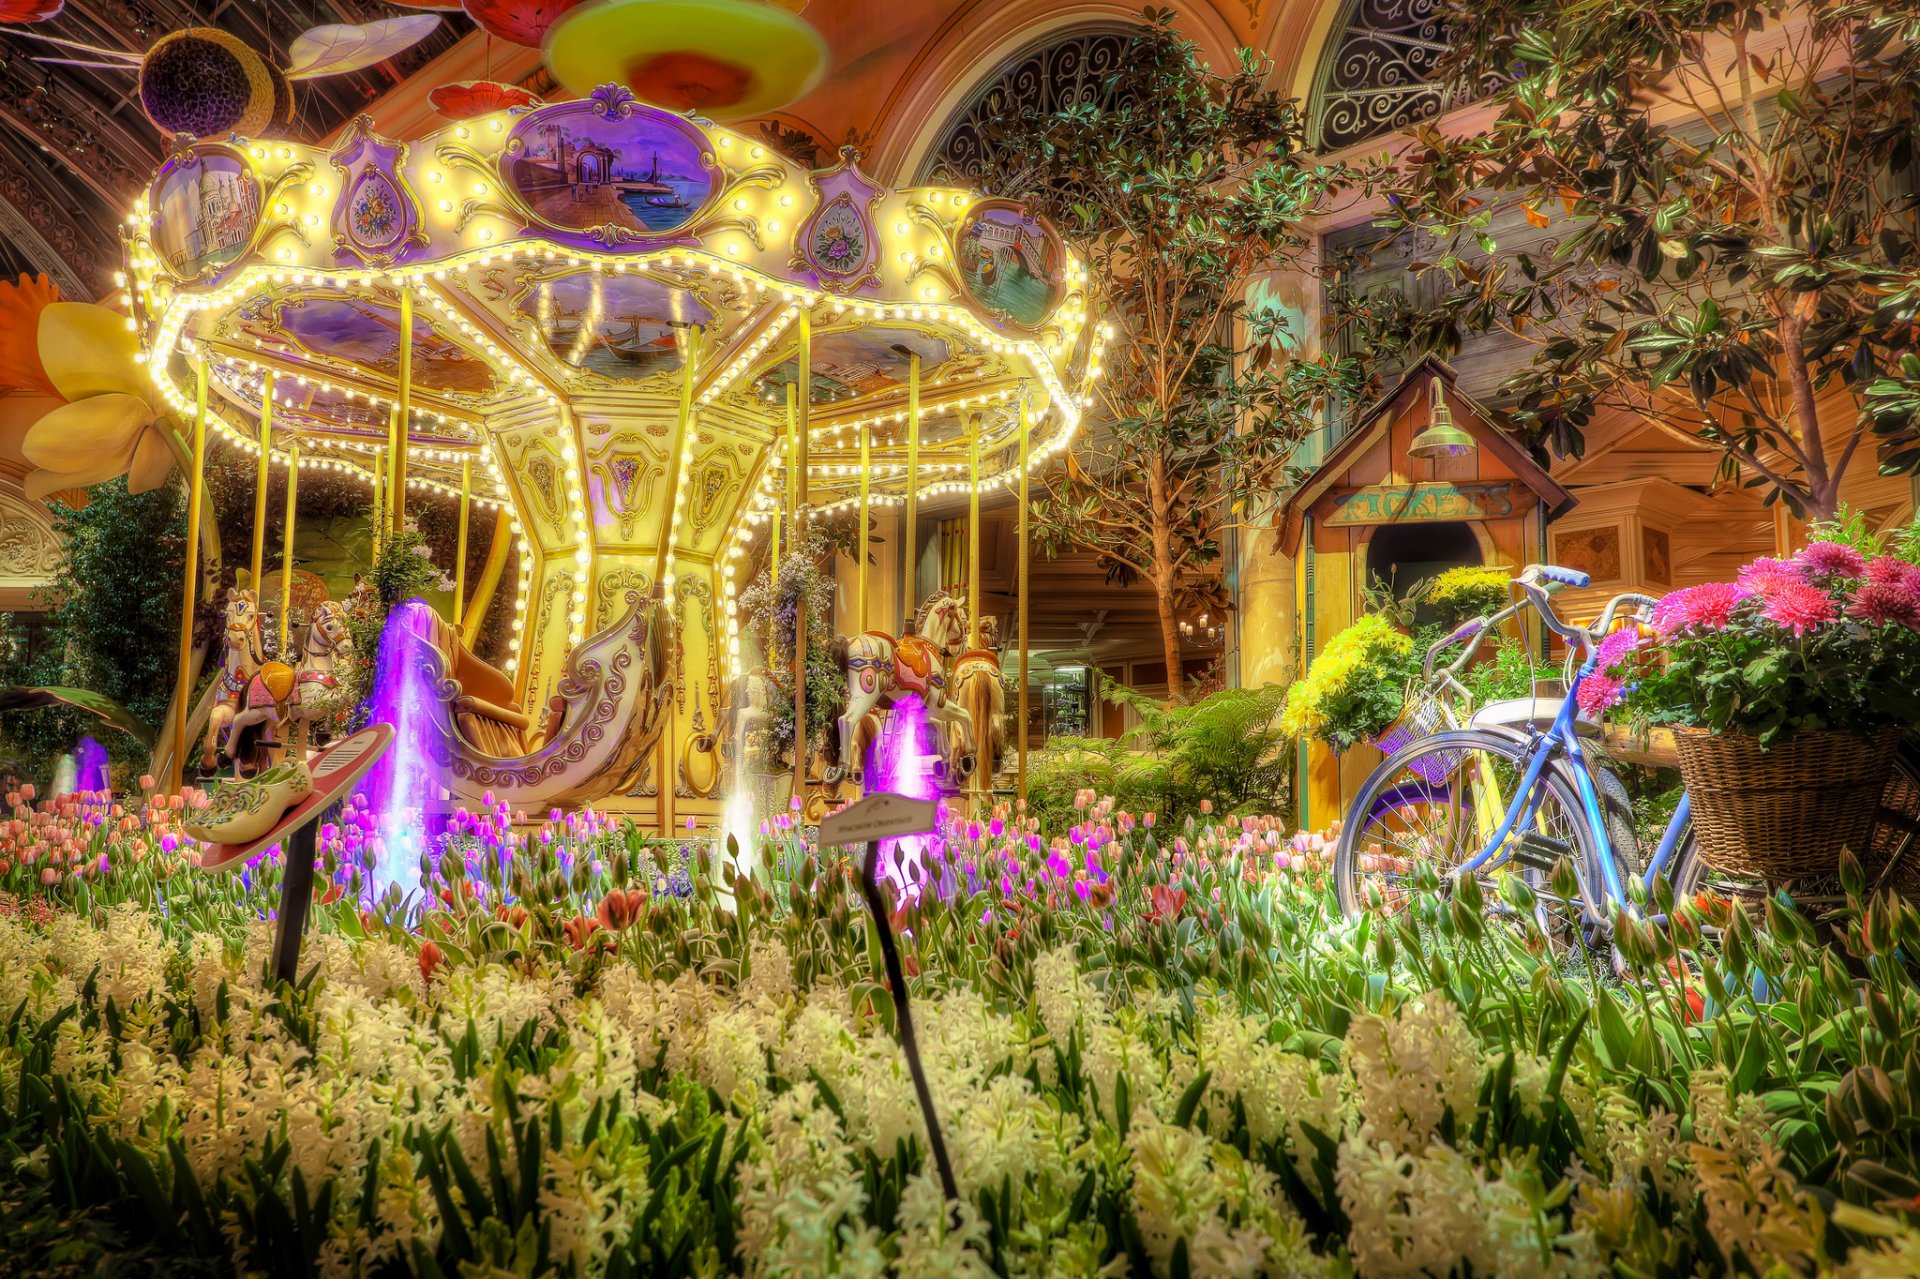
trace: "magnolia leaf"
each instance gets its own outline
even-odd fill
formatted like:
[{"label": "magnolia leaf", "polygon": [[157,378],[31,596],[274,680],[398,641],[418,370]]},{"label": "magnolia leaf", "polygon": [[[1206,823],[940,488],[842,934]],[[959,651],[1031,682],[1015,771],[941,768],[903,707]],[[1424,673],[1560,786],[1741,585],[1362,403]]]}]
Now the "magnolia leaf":
[{"label": "magnolia leaf", "polygon": [[296,37],[289,47],[286,75],[289,80],[301,80],[356,71],[378,64],[406,50],[432,34],[440,26],[440,18],[432,14],[412,14],[358,25],[344,24],[317,26]]},{"label": "magnolia leaf", "polygon": [[88,713],[131,736],[144,748],[151,751],[156,739],[155,732],[119,702],[84,689],[58,686],[0,686],[0,712],[43,709],[59,705],[67,705]]}]

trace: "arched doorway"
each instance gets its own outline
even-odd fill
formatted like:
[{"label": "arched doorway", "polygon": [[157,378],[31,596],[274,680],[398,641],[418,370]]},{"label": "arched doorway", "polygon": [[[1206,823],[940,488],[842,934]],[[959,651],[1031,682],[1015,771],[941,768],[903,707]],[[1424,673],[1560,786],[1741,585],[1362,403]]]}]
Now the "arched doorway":
[{"label": "arched doorway", "polygon": [[[1481,540],[1472,525],[1464,521],[1383,525],[1374,530],[1366,548],[1365,565],[1367,583],[1386,582],[1396,599],[1404,599],[1419,586],[1451,568],[1484,564]],[[1426,605],[1417,607],[1413,622],[1418,626],[1438,621]]]}]

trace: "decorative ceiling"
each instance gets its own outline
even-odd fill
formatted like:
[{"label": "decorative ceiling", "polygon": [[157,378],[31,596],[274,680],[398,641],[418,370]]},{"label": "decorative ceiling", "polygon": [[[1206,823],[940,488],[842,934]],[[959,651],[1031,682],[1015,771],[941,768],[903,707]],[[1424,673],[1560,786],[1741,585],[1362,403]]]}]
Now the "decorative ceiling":
[{"label": "decorative ceiling", "polygon": [[[176,0],[70,0],[57,18],[28,28],[0,27],[0,271],[9,279],[21,273],[50,275],[67,295],[90,300],[105,293],[121,259],[119,225],[166,152],[164,139],[140,110],[136,77],[122,69],[47,63],[62,50],[26,35],[25,31],[103,48],[142,53],[168,32],[195,25],[225,29],[255,49],[284,57],[293,38],[319,24],[366,22],[407,11],[349,0],[260,0],[181,3]],[[295,88],[297,114],[286,136],[302,141],[325,137],[459,40],[473,25],[455,10],[430,37],[396,57],[362,71],[302,83]]]}]

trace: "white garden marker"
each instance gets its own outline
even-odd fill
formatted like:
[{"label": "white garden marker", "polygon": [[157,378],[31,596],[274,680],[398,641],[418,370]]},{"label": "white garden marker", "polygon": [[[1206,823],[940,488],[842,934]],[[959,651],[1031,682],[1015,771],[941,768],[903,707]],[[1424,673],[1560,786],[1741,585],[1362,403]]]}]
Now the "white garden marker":
[{"label": "white garden marker", "polygon": [[843,809],[823,817],[819,827],[819,842],[822,848],[872,842],[882,839],[930,833],[937,828],[938,800],[919,800],[892,793],[881,792],[869,795]]}]

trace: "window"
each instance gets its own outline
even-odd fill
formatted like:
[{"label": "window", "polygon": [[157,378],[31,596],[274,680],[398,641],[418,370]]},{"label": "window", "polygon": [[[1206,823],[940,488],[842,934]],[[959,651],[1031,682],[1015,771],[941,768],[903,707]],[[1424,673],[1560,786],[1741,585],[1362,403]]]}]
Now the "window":
[{"label": "window", "polygon": [[1308,143],[1321,151],[1336,150],[1407,127],[1447,111],[1475,96],[1469,87],[1437,83],[1436,72],[1449,46],[1440,0],[1348,0],[1322,55],[1309,105],[1312,133]]},{"label": "window", "polygon": [[1109,79],[1120,68],[1129,37],[1124,31],[1098,30],[1048,38],[1047,42],[1016,55],[1001,71],[978,86],[948,123],[921,164],[917,182],[966,186],[991,191],[1002,189],[997,180],[1011,157],[998,156],[993,141],[994,126],[1027,110],[1050,112],[1080,104],[1109,102]]}]

